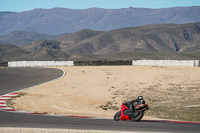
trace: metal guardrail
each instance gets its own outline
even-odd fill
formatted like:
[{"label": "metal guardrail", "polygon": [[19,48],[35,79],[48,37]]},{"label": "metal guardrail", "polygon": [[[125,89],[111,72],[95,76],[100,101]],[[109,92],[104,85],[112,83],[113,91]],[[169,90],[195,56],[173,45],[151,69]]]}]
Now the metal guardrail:
[{"label": "metal guardrail", "polygon": [[0,62],[0,67],[8,67],[8,62],[2,62],[1,64]]},{"label": "metal guardrail", "polygon": [[112,66],[119,65],[132,65],[132,60],[127,60],[123,61],[125,60],[110,61],[104,60],[100,60],[102,61],[74,61],[74,66],[104,66],[108,65]]}]

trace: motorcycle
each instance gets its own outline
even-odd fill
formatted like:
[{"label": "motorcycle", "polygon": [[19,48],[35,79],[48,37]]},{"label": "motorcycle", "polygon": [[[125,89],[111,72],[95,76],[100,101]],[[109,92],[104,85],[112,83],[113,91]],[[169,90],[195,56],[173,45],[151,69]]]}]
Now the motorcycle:
[{"label": "motorcycle", "polygon": [[148,104],[147,103],[146,105],[144,100],[141,102],[137,103],[137,106],[136,104],[132,110],[130,110],[123,102],[121,106],[121,111],[119,111],[114,115],[114,119],[115,121],[124,120],[131,120],[136,122],[141,120],[142,119],[144,115],[144,111],[148,110],[149,108]]}]

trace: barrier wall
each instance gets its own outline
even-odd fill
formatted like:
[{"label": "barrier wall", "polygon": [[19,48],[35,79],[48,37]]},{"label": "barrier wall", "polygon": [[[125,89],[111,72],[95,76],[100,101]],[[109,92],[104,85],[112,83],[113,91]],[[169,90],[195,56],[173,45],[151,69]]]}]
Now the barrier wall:
[{"label": "barrier wall", "polygon": [[117,61],[14,61],[6,63],[4,63],[4,66],[13,67],[46,67],[63,66],[94,66],[111,65],[125,65],[142,66],[186,66],[195,67],[199,67],[199,60],[142,60],[124,61],[121,60]]},{"label": "barrier wall", "polygon": [[103,66],[110,65],[108,66],[121,65],[132,65],[132,60],[119,60],[113,61],[101,60],[99,61],[74,61],[74,66]]},{"label": "barrier wall", "polygon": [[49,67],[53,66],[51,67],[56,66],[74,66],[73,61],[11,61],[13,62],[8,62],[8,67]]},{"label": "barrier wall", "polygon": [[0,67],[8,67],[8,62],[1,62],[0,65]]},{"label": "barrier wall", "polygon": [[137,66],[188,66],[195,67],[199,67],[199,60],[133,60],[132,63],[132,65]]}]

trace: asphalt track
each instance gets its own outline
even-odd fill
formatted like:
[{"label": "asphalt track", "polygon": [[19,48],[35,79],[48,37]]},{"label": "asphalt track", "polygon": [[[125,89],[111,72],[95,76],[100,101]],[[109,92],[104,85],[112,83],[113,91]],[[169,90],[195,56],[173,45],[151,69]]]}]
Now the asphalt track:
[{"label": "asphalt track", "polygon": [[[49,116],[35,115],[21,114],[8,112],[4,112],[0,111],[0,127],[17,127],[40,128],[49,128],[72,129],[76,129],[99,130],[106,130],[125,131],[129,131],[162,132],[184,132],[188,133],[190,132],[195,133],[200,133],[200,124],[188,124],[172,123],[156,121],[143,121],[139,122],[125,121],[119,121],[117,122],[110,119],[92,119],[84,118],[62,117]],[[14,91],[28,87],[48,81],[58,77],[62,75],[62,71],[57,69],[31,68],[0,68],[0,95],[6,94]]]}]

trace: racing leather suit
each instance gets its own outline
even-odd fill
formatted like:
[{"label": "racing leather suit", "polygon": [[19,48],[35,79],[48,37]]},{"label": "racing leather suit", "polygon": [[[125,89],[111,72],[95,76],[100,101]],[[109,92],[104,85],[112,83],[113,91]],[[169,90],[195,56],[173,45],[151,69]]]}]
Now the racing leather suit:
[{"label": "racing leather suit", "polygon": [[127,107],[131,110],[135,109],[133,108],[133,106],[134,108],[133,103],[139,101],[136,99],[129,101],[122,103],[128,106]]}]

